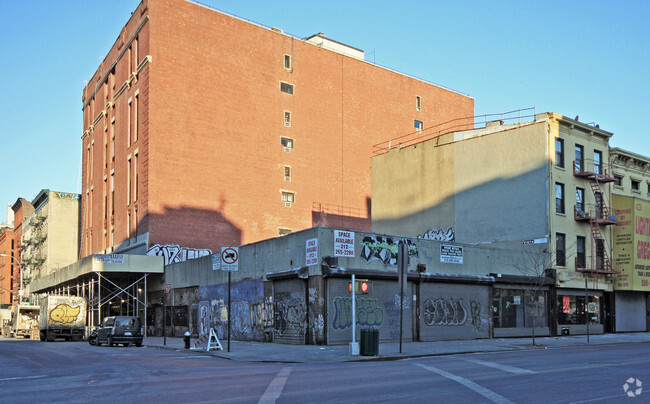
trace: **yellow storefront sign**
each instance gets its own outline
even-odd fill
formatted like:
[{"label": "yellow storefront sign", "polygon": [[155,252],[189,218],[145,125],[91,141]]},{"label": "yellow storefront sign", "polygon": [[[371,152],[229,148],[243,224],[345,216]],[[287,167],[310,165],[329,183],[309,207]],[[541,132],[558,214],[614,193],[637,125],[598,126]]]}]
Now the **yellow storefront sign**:
[{"label": "yellow storefront sign", "polygon": [[615,290],[650,291],[650,202],[618,195],[614,195],[612,199],[615,215],[617,219],[617,224],[614,229],[614,269],[621,272],[615,276]]}]

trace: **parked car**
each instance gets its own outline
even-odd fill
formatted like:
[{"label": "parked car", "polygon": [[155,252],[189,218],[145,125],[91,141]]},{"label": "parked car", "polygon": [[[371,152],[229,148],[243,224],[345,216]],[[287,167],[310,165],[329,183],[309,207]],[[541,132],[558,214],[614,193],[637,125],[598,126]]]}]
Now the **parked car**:
[{"label": "parked car", "polygon": [[88,343],[93,346],[96,345],[97,333],[97,331],[99,327],[95,327],[91,332],[89,336],[88,337]]},{"label": "parked car", "polygon": [[100,346],[105,343],[108,346],[113,346],[117,344],[121,344],[127,346],[133,343],[138,347],[142,347],[143,337],[143,331],[141,322],[139,318],[134,316],[111,316],[103,319],[101,326],[94,331],[89,338],[89,344]]}]

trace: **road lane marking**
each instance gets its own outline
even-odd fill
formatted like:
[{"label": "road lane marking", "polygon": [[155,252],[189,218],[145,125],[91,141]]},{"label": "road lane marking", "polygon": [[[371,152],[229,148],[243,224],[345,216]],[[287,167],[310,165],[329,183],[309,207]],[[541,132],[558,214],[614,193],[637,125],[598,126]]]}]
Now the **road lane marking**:
[{"label": "road lane marking", "polygon": [[284,387],[288,379],[290,373],[292,369],[291,367],[285,367],[280,371],[269,385],[257,404],[270,404],[274,403],[278,399],[281,394]]},{"label": "road lane marking", "polygon": [[495,362],[484,361],[475,359],[463,359],[466,361],[485,366],[490,367],[501,370],[507,372],[517,374],[530,374],[535,373],[534,371],[507,365],[503,365]]},{"label": "road lane marking", "polygon": [[491,401],[498,404],[514,404],[513,402],[502,396],[498,394],[469,380],[437,368],[421,364],[416,364],[419,366],[427,370],[452,380],[468,388],[485,397]]},{"label": "road lane marking", "polygon": [[46,375],[39,375],[37,376],[30,376],[16,377],[4,378],[0,379],[0,382],[11,381],[24,380],[33,379],[49,377]]}]

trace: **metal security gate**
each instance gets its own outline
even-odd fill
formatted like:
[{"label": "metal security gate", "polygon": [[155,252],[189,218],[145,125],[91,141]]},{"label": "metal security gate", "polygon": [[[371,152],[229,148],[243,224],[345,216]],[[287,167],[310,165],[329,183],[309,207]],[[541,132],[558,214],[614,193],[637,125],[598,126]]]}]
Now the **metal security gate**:
[{"label": "metal security gate", "polygon": [[273,284],[274,318],[274,342],[290,344],[306,344],[307,319],[307,285],[306,280],[300,279],[277,280]]}]

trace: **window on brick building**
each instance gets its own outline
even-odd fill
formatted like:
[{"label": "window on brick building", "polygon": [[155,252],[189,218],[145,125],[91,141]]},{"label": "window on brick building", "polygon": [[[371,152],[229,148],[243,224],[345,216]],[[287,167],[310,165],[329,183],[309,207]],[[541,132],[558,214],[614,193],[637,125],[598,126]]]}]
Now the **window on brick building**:
[{"label": "window on brick building", "polygon": [[281,194],[281,198],[282,202],[289,203],[294,203],[295,201],[295,193],[287,191],[282,191]]},{"label": "window on brick building", "polygon": [[127,147],[131,147],[131,139],[132,133],[131,135],[132,127],[131,129],[132,123],[132,98],[128,98],[127,119]]},{"label": "window on brick building", "polygon": [[291,70],[292,66],[292,57],[289,55],[285,54],[284,57],[284,67],[289,70]]},{"label": "window on brick building", "polygon": [[115,213],[115,196],[114,185],[115,187],[114,180],[114,172],[115,171],[111,172],[111,181],[110,185],[111,191],[110,199],[111,209],[111,221],[113,221],[113,217]]},{"label": "window on brick building", "polygon": [[287,228],[279,228],[279,236],[284,236],[292,233],[292,230]]},{"label": "window on brick building", "polygon": [[107,176],[105,176],[104,179],[103,197],[104,217],[104,224],[103,222],[104,229],[106,228],[106,224],[108,219],[108,195],[107,180]]},{"label": "window on brick building", "polygon": [[131,176],[132,166],[131,157],[130,154],[127,158],[127,174],[126,193],[127,199],[126,197],[127,202],[127,206],[130,205],[131,201]]},{"label": "window on brick building", "polygon": [[133,106],[134,109],[132,119],[133,117],[133,141],[134,143],[138,141],[138,121],[139,99],[139,91],[136,91],[135,98]]},{"label": "window on brick building", "polygon": [[286,127],[290,127],[291,125],[291,112],[289,111],[284,111],[284,124]]},{"label": "window on brick building", "polygon": [[294,93],[294,86],[290,84],[283,82],[280,83],[280,88],[282,92],[293,95]]},{"label": "window on brick building", "polygon": [[291,167],[289,166],[284,166],[284,177],[285,181],[290,182],[291,180]]},{"label": "window on brick building", "polygon": [[417,132],[421,132],[423,128],[423,122],[418,120],[414,120],[414,126]]},{"label": "window on brick building", "polygon": [[421,110],[421,98],[420,96],[416,96],[416,110],[419,111]]},{"label": "window on brick building", "polygon": [[289,152],[294,148],[294,140],[290,138],[285,137],[281,137],[281,143],[284,148],[284,151]]},{"label": "window on brick building", "polygon": [[139,190],[138,183],[138,154],[136,151],[134,154],[133,169],[134,173],[133,174],[133,197],[134,197],[133,201],[136,202],[138,199],[138,194]]}]

